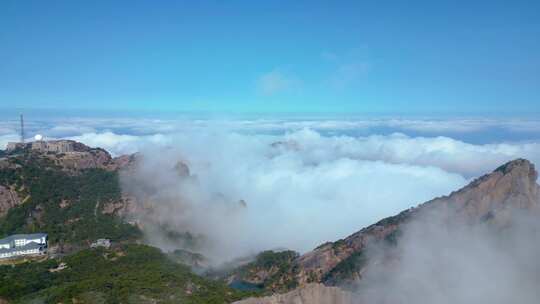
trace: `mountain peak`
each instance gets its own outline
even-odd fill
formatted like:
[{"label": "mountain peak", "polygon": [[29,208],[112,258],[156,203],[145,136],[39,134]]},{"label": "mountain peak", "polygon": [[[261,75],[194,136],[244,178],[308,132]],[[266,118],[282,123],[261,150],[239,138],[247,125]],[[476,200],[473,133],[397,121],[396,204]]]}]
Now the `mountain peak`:
[{"label": "mountain peak", "polygon": [[515,159],[499,167],[492,172],[476,179],[466,186],[446,196],[439,197],[422,204],[417,207],[406,210],[395,216],[389,217],[359,231],[342,240],[332,243],[321,245],[314,250],[303,255],[298,259],[299,269],[298,281],[302,284],[311,281],[322,282],[333,285],[344,279],[340,265],[351,265],[357,263],[359,255],[370,243],[385,239],[392,239],[398,228],[416,216],[428,214],[432,211],[445,216],[457,218],[472,222],[479,222],[488,220],[496,222],[503,222],[510,212],[517,210],[536,211],[540,209],[540,188],[536,183],[538,175],[533,164],[525,159]]},{"label": "mountain peak", "polygon": [[522,209],[534,209],[538,207],[539,203],[539,187],[536,183],[538,175],[534,165],[529,161],[525,159],[516,159],[505,164],[499,167],[489,174],[487,174],[475,180],[465,187],[460,190],[455,192],[448,196],[436,199],[427,203],[438,205],[436,204],[444,203],[463,213],[466,213],[469,217],[480,218],[497,211],[511,207]]},{"label": "mountain peak", "polygon": [[515,160],[510,161],[494,170],[494,173],[500,172],[504,175],[510,175],[514,177],[522,176],[526,176],[531,184],[535,185],[538,177],[538,174],[536,170],[534,165],[529,160],[520,158]]}]

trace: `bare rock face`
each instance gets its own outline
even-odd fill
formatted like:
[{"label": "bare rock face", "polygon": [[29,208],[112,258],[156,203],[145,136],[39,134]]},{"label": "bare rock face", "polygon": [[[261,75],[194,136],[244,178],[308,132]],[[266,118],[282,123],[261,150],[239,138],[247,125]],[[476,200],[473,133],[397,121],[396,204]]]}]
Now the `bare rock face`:
[{"label": "bare rock face", "polygon": [[93,149],[89,151],[84,151],[78,152],[78,151],[48,155],[46,156],[53,160],[58,165],[62,167],[67,170],[75,171],[80,170],[95,168],[99,168],[109,170],[115,170],[116,168],[109,153],[104,150],[100,149]]},{"label": "bare rock face", "polygon": [[353,303],[353,297],[352,293],[343,290],[337,287],[329,287],[322,284],[309,284],[307,285],[284,294],[278,294],[266,297],[258,298],[252,298],[232,303],[235,304],[349,304]]},{"label": "bare rock face", "polygon": [[181,161],[178,161],[174,167],[174,169],[177,173],[179,177],[186,178],[190,176],[190,170],[188,166],[188,165]]},{"label": "bare rock face", "polygon": [[80,170],[98,168],[112,171],[118,169],[123,162],[119,160],[117,164],[108,152],[100,148],[92,148],[78,142],[71,140],[53,140],[49,141],[37,141],[26,143],[17,143],[17,149],[12,149],[11,153],[17,153],[18,149],[28,151],[41,157],[47,158],[57,165],[70,172],[75,173]]},{"label": "bare rock face", "polygon": [[412,218],[433,209],[446,210],[449,217],[464,219],[470,222],[491,221],[504,221],[508,213],[522,209],[538,213],[540,209],[540,188],[536,183],[538,175],[533,165],[528,160],[518,159],[501,166],[491,173],[478,178],[467,186],[447,196],[434,199],[419,206],[405,211],[395,216],[384,219],[377,223],[361,230],[342,240],[336,242],[323,244],[314,250],[299,257],[297,261],[298,269],[297,280],[300,285],[312,282],[324,282],[328,284],[336,284],[334,275],[341,263],[350,262],[350,258],[367,247],[371,243],[391,238],[401,225],[407,222]]},{"label": "bare rock face", "polygon": [[115,169],[122,170],[131,170],[135,167],[137,163],[142,157],[143,156],[139,153],[133,153],[135,154],[126,155],[122,155],[114,158],[113,161],[113,166]]},{"label": "bare rock face", "polygon": [[116,215],[121,217],[125,217],[129,215],[142,212],[141,207],[137,203],[134,197],[126,196],[128,195],[123,195],[119,200],[115,201],[111,201],[103,204],[102,209],[102,213],[105,214]]},{"label": "bare rock face", "polygon": [[2,217],[6,215],[9,209],[21,204],[22,202],[17,193],[17,192],[10,188],[5,186],[0,185],[0,217]]},{"label": "bare rock face", "polygon": [[519,159],[508,163],[498,168],[493,172],[477,179],[467,186],[449,196],[435,199],[425,204],[421,207],[430,208],[438,207],[441,205],[455,212],[459,215],[473,221],[487,217],[495,217],[498,213],[505,212],[509,210],[537,210],[539,207],[539,187],[536,183],[538,175],[533,164],[527,160]]}]

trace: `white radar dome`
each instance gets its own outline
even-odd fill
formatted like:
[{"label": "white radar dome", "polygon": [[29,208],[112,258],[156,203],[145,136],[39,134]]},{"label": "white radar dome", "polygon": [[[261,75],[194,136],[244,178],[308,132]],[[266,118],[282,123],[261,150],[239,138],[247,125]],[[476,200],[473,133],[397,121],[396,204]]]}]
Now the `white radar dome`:
[{"label": "white radar dome", "polygon": [[43,139],[43,136],[40,134],[38,134],[34,136],[34,139],[37,141],[39,141]]}]

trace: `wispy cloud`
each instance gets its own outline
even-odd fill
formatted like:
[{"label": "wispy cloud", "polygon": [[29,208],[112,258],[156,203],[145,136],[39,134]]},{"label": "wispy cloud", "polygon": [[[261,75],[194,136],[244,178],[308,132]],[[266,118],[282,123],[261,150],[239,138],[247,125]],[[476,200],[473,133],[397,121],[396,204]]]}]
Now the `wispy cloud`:
[{"label": "wispy cloud", "polygon": [[275,69],[271,71],[260,76],[257,82],[257,88],[259,92],[263,94],[268,96],[283,92],[290,90],[299,84],[300,81],[295,77],[282,71],[278,69]]},{"label": "wispy cloud", "polygon": [[347,63],[337,66],[328,79],[331,86],[337,89],[342,89],[355,83],[365,77],[368,73],[370,69],[370,64],[366,62],[360,62],[356,63]]},{"label": "wispy cloud", "polygon": [[367,51],[367,47],[362,47],[358,48],[352,49],[342,53],[338,53],[327,51],[321,53],[321,57],[326,61],[332,65],[331,71],[327,78],[327,82],[332,88],[340,90],[355,84],[357,84],[367,76],[372,67],[372,65],[366,55]]}]

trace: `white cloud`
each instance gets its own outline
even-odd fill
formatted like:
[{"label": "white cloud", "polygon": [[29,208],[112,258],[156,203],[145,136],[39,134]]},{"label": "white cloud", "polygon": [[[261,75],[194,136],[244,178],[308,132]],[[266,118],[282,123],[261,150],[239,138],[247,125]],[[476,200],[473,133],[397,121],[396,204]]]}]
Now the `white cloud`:
[{"label": "white cloud", "polygon": [[347,50],[341,53],[330,52],[326,51],[321,54],[321,56],[326,62],[330,64],[330,71],[327,77],[326,84],[329,85],[335,89],[341,90],[351,86],[360,84],[363,79],[365,79],[372,67],[372,63],[368,59],[368,46],[362,46],[357,48]]},{"label": "white cloud", "polygon": [[[351,117],[347,118],[323,115],[304,117],[300,116],[287,118],[279,117],[270,119],[253,117],[221,119],[195,118],[187,116],[170,119],[135,118],[131,117],[93,118],[72,118],[37,121],[27,121],[25,128],[29,138],[38,132],[50,138],[57,138],[75,136],[85,133],[97,133],[112,132],[117,134],[138,135],[171,134],[190,130],[211,128],[254,133],[261,132],[283,132],[299,130],[306,128],[339,134],[344,131],[364,134],[386,134],[394,132],[409,134],[423,134],[430,136],[443,134],[458,139],[464,134],[476,133],[489,135],[494,129],[507,133],[497,141],[512,141],[512,135],[530,135],[540,131],[540,120],[532,119],[518,119],[456,118],[403,118]],[[0,122],[0,135],[18,136],[18,122],[12,121]]]},{"label": "white cloud", "polygon": [[295,78],[280,71],[276,69],[270,72],[264,74],[258,79],[257,83],[257,87],[259,91],[263,94],[268,96],[283,92],[289,90],[298,84],[298,80]]},{"label": "white cloud", "polygon": [[[381,218],[457,189],[472,178],[492,170],[507,160],[524,157],[540,164],[540,142],[504,142],[489,144],[473,144],[442,136],[410,136],[400,133],[385,135],[345,136],[343,130],[368,130],[379,127],[391,127],[404,132],[409,129],[434,131],[452,129],[461,132],[475,132],[494,125],[504,128],[524,125],[520,121],[400,119],[268,119],[222,120],[106,119],[69,119],[58,125],[53,122],[31,125],[35,129],[43,130],[45,135],[66,133],[71,138],[92,146],[105,148],[115,155],[141,151],[147,155],[148,167],[141,176],[143,182],[153,184],[160,190],[155,198],[161,203],[163,220],[180,229],[188,229],[207,234],[219,245],[217,250],[208,249],[209,254],[219,253],[224,258],[274,247],[286,247],[299,250],[308,250],[322,242],[341,238]],[[199,182],[190,184],[176,180],[171,168],[179,158],[187,163]],[[0,144],[17,139],[17,134],[7,128],[7,133],[0,136]],[[247,202],[248,209],[238,209],[238,202],[241,198]],[[276,147],[270,145],[277,141],[287,143]],[[531,121],[524,126],[534,126],[537,122]]]},{"label": "white cloud", "polygon": [[331,86],[337,89],[342,89],[355,83],[365,77],[369,71],[371,67],[369,63],[365,62],[356,62],[354,63],[347,63],[339,65],[335,69],[332,73],[329,79]]},{"label": "white cloud", "polygon": [[11,134],[0,135],[0,149],[5,149],[5,148],[9,142],[16,142],[20,140],[20,136],[16,135],[18,134],[11,133]]},{"label": "white cloud", "polygon": [[[144,150],[145,159],[148,163],[133,187],[137,189],[160,189],[151,195],[157,206],[163,210],[156,212],[163,223],[209,236],[218,250],[205,252],[216,259],[227,259],[269,248],[284,247],[302,251],[308,250],[325,241],[343,237],[383,217],[393,214],[439,195],[445,194],[465,184],[466,179],[457,174],[445,172],[439,168],[352,159],[342,155],[333,155],[332,146],[329,151],[290,150],[275,148],[270,145],[283,137],[256,135],[243,135],[232,133],[185,133],[174,136],[174,147],[167,149],[155,145]],[[198,183],[185,185],[181,180],[176,181],[170,170],[178,159],[188,163],[193,174],[197,176]],[[303,132],[301,144],[320,140],[317,134]],[[240,200],[247,202],[247,209],[237,207]]]},{"label": "white cloud", "polygon": [[155,144],[165,145],[170,143],[170,139],[160,134],[145,136],[121,135],[110,132],[105,132],[103,133],[86,133],[78,136],[68,137],[70,139],[81,142],[89,146],[102,148],[110,152],[113,156],[117,156],[125,154],[131,154],[137,152],[147,146]]},{"label": "white cloud", "polygon": [[[409,303],[432,304],[471,303],[492,303],[496,304],[511,303],[537,303],[540,295],[538,290],[540,265],[538,257],[540,253],[540,225],[536,214],[532,216],[517,213],[521,210],[514,210],[506,219],[512,225],[469,225],[459,222],[457,218],[451,221],[436,212],[422,215],[400,229],[403,233],[397,247],[368,248],[366,253],[370,262],[359,284],[359,290],[356,296],[358,303]],[[390,262],[379,262],[386,257],[396,257]]]},{"label": "white cloud", "polygon": [[467,177],[476,176],[487,172],[507,161],[517,158],[527,158],[534,162],[540,162],[540,143],[506,143],[475,145],[445,137],[412,137],[398,133],[386,136],[376,135],[355,138],[346,136],[339,136],[325,137],[309,129],[287,134],[286,139],[298,142],[308,156],[316,161],[325,158],[345,157],[353,159],[374,161],[378,160],[390,163],[437,167],[449,172],[454,172]]}]

